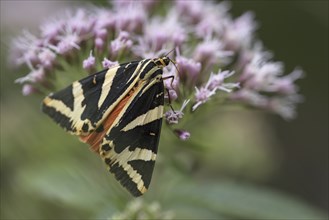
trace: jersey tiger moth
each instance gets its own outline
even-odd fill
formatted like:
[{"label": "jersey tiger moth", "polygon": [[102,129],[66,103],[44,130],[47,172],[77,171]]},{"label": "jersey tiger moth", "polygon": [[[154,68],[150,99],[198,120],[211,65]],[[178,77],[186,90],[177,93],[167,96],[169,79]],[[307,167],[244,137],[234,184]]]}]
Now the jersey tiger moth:
[{"label": "jersey tiger moth", "polygon": [[109,171],[114,174],[116,179],[134,196],[139,196],[146,192],[150,184],[156,158],[162,122],[164,102],[163,68],[173,61],[166,57],[129,62],[95,73],[73,83],[61,91],[51,94],[44,99],[42,105],[42,111],[52,118],[52,119],[69,133],[79,136],[81,141],[89,144],[92,150],[99,154],[107,166]]}]

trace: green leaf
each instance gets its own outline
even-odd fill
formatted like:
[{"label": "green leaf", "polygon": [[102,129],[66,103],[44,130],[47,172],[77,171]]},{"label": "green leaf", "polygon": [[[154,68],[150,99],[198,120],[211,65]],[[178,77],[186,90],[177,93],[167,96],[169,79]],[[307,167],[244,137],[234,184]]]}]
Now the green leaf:
[{"label": "green leaf", "polygon": [[199,185],[187,183],[176,184],[176,187],[172,189],[172,193],[166,198],[169,206],[175,213],[177,217],[200,219],[201,218],[211,218],[240,219],[322,219],[326,219],[326,215],[320,211],[295,198],[261,187],[253,186],[239,183],[225,182],[215,184],[213,183],[204,183]]}]

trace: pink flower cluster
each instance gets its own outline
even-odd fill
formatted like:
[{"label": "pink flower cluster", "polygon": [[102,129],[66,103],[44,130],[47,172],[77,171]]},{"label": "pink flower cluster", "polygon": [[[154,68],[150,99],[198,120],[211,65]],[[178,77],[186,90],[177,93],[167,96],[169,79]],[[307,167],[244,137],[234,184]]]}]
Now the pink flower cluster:
[{"label": "pink flower cluster", "polygon": [[[159,57],[176,48],[170,56],[176,63],[178,70],[174,67],[170,66],[164,70],[164,76],[175,75],[174,81],[165,81],[165,86],[169,91],[169,95],[173,106],[181,106],[179,110],[169,111],[165,114],[168,124],[176,124],[183,115],[183,109],[190,109],[194,111],[209,102],[213,96],[219,96],[228,100],[263,109],[280,115],[284,118],[289,119],[295,117],[295,105],[303,100],[294,81],[304,75],[300,69],[296,69],[291,73],[285,76],[282,62],[271,61],[272,54],[264,49],[260,40],[255,37],[254,33],[258,26],[254,19],[254,13],[248,12],[234,19],[229,13],[230,6],[228,2],[216,3],[209,1],[190,1],[178,0],[174,2],[168,1],[163,2],[154,0],[142,1],[118,1],[113,2],[112,7],[105,8],[91,7],[68,11],[46,21],[40,27],[40,33],[36,36],[26,31],[12,42],[11,61],[18,66],[25,65],[31,70],[28,74],[15,81],[23,85],[23,94],[28,95],[44,89],[51,90],[53,82],[53,74],[69,65],[76,66],[77,71],[85,70],[89,73],[121,63],[139,59]],[[175,132],[186,139],[190,135],[185,132]]]}]

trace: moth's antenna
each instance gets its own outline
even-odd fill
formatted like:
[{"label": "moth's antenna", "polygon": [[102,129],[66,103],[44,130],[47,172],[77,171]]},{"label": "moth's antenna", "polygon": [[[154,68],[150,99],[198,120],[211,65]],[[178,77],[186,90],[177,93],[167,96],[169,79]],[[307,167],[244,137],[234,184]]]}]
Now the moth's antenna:
[{"label": "moth's antenna", "polygon": [[165,57],[166,57],[172,52],[176,49],[174,48],[171,50],[166,54],[165,53]]}]

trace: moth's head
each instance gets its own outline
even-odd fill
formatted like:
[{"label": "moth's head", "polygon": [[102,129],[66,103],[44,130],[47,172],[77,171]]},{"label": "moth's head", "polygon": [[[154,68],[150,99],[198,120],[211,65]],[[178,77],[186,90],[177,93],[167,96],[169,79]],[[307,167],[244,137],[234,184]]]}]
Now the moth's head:
[{"label": "moth's head", "polygon": [[156,65],[160,68],[164,68],[165,66],[169,65],[170,62],[173,62],[174,63],[169,57],[165,56],[164,57],[155,59],[154,61]]}]

